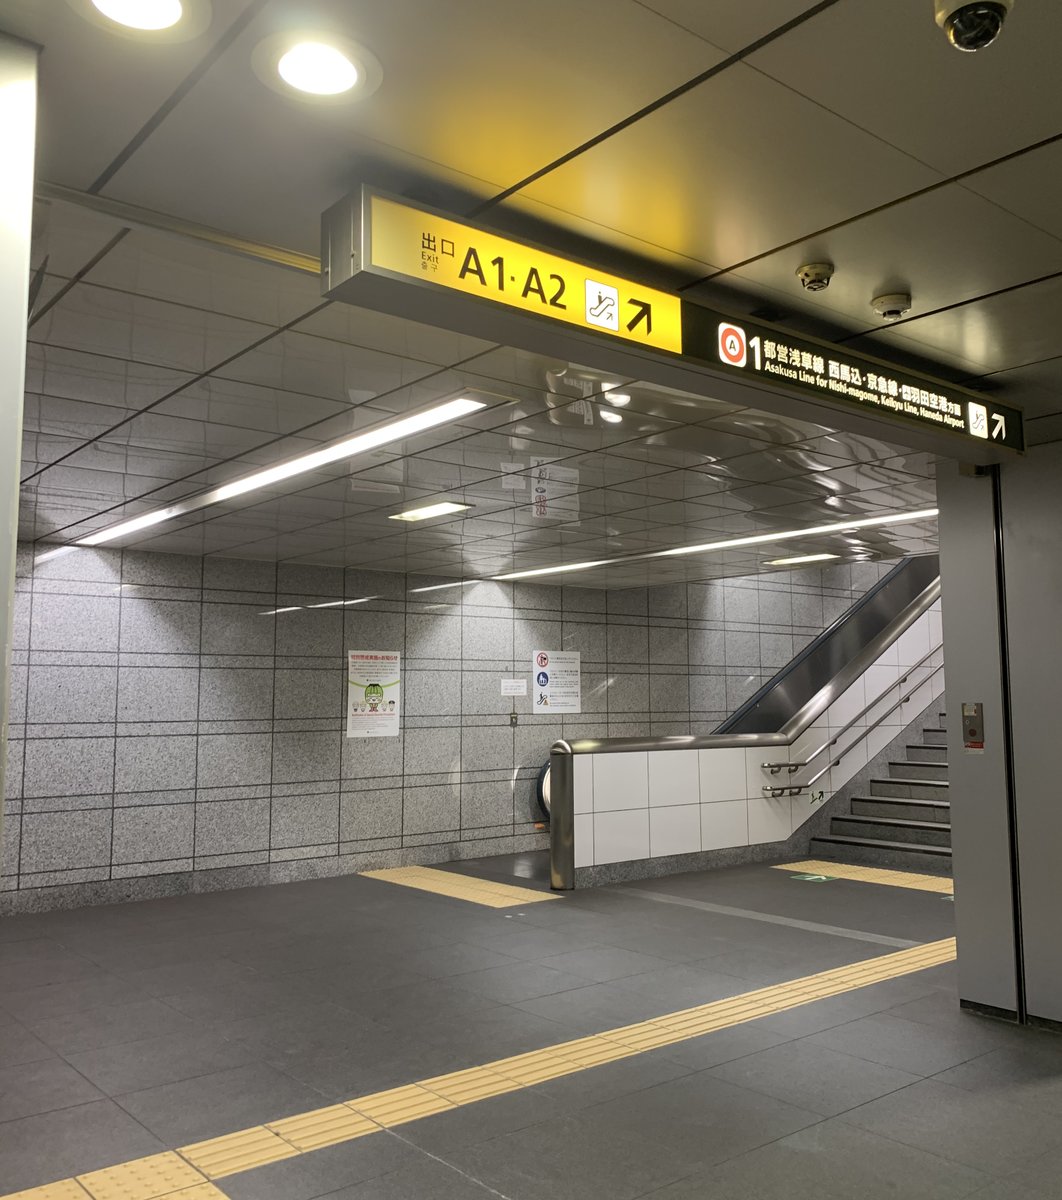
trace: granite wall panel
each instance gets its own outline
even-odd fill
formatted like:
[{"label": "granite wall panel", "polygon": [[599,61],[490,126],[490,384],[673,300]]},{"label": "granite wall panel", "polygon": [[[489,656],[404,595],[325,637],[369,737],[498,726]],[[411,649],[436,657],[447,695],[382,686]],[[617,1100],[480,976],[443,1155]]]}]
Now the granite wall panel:
[{"label": "granite wall panel", "polygon": [[[152,893],[151,877],[170,873],[178,889],[310,876],[376,865],[434,861],[545,845],[533,794],[536,777],[555,739],[708,732],[888,569],[889,564],[869,564],[619,592],[526,583],[487,582],[428,594],[413,589],[446,581],[297,565],[106,550],[80,550],[35,564],[31,547],[19,553],[6,810],[0,872],[0,911]],[[403,656],[402,734],[387,739],[346,739],[344,652],[349,649],[398,650]],[[545,646],[581,652],[584,712],[570,717],[533,713],[530,697],[502,697],[500,678],[529,677],[531,652]],[[680,833],[671,814],[659,818],[650,835],[666,844]],[[618,820],[615,853],[626,835]]]}]

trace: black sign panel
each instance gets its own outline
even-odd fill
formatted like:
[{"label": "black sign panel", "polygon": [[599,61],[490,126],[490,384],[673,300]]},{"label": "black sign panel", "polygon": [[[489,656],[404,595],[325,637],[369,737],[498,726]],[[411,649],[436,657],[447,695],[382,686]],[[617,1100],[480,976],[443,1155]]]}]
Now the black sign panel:
[{"label": "black sign panel", "polygon": [[742,319],[733,319],[694,304],[683,303],[683,354],[762,383],[773,383],[952,432],[981,442],[1024,451],[1022,412],[979,395],[893,367],[887,363],[853,353],[829,343],[815,341]]}]

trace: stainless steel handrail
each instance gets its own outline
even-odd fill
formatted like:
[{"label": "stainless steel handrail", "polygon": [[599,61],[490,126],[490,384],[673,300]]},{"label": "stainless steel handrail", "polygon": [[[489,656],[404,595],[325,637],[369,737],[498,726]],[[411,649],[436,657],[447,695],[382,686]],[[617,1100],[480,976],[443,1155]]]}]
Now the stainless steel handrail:
[{"label": "stainless steel handrail", "polygon": [[877,697],[863,708],[836,736],[826,741],[802,762],[789,762],[779,763],[767,762],[760,764],[763,769],[770,770],[772,774],[777,774],[783,769],[787,769],[791,775],[808,766],[820,755],[834,745],[855,726],[894,689],[903,685],[915,671],[919,669],[935,654],[941,651],[943,647],[942,643],[934,647],[915,664],[908,669],[907,673],[882,690]]},{"label": "stainless steel handrail", "polygon": [[[905,695],[871,724],[863,728],[858,736],[809,780],[799,783],[789,783],[780,787],[767,785],[762,788],[763,792],[775,798],[783,796],[797,796],[811,787],[858,745],[890,715],[910,700],[912,696],[944,667],[943,662],[936,666]],[[943,644],[936,646],[916,667],[910,668],[907,678],[929,657],[943,649]],[[878,703],[893,687],[884,690],[874,703]],[[852,728],[852,723],[834,740],[839,740],[843,733]],[[796,764],[796,769],[799,769],[806,764]]]}]

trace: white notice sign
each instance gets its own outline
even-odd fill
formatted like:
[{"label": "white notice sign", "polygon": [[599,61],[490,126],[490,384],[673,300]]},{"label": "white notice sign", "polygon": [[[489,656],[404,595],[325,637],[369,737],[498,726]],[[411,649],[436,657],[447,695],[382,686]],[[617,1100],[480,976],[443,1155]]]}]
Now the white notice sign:
[{"label": "white notice sign", "polygon": [[400,731],[400,653],[387,651],[349,651],[347,713],[347,737],[382,737],[397,736]]},{"label": "white notice sign", "polygon": [[502,678],[500,682],[501,684],[501,695],[506,696],[523,696],[527,694],[527,680],[523,678],[511,679]]},{"label": "white notice sign", "polygon": [[564,713],[581,713],[581,673],[579,652],[546,650],[538,650],[533,653],[532,664],[533,701],[532,711],[539,714]]}]

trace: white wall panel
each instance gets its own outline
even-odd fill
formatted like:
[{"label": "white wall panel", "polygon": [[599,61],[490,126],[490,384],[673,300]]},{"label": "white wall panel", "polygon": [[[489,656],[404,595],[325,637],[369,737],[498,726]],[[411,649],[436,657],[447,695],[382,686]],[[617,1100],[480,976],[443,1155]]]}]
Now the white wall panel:
[{"label": "white wall panel", "polygon": [[597,865],[615,862],[644,859],[650,857],[649,826],[649,811],[647,807],[638,810],[597,813],[594,818],[594,860]]},{"label": "white wall panel", "polygon": [[669,806],[699,802],[700,790],[698,752],[694,750],[648,752],[649,802],[650,806]]},{"label": "white wall panel", "polygon": [[741,747],[714,750],[701,750],[697,752],[699,757],[700,795],[702,803],[724,800],[742,799],[747,795],[746,752]]},{"label": "white wall panel", "polygon": [[701,823],[701,850],[720,849],[747,845],[749,841],[748,806],[745,800],[714,802],[700,805]]},{"label": "white wall panel", "polygon": [[650,856],[656,857],[697,852],[701,850],[701,830],[700,807],[698,802],[670,807],[651,808],[649,815],[649,832]]},{"label": "white wall panel", "polygon": [[594,811],[597,813],[648,807],[648,766],[646,753],[617,753],[593,755],[594,788]]}]

